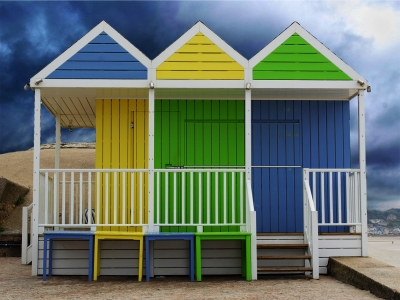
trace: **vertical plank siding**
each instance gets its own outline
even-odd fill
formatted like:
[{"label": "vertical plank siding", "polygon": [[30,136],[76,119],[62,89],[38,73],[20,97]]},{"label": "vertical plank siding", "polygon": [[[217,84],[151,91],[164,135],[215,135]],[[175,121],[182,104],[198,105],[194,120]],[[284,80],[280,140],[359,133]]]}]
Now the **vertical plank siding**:
[{"label": "vertical plank siding", "polygon": [[104,32],[95,38],[54,71],[46,78],[53,79],[147,79],[147,68],[133,56],[129,53],[113,39]]},{"label": "vertical plank siding", "polygon": [[[155,105],[155,169],[161,169],[171,167],[193,168],[198,167],[244,166],[244,101],[186,100],[156,100]],[[177,174],[177,183],[178,198],[185,197],[184,208],[177,204],[176,208],[171,200],[166,208],[166,198],[174,199],[174,187],[170,185],[167,196],[165,189],[166,181],[162,178],[158,184],[156,177],[156,186],[161,184],[161,202],[154,205],[161,205],[161,221],[165,223],[165,218],[173,219],[174,210],[176,211],[178,223],[184,218],[189,219],[193,210],[198,214],[200,209],[202,212],[203,222],[207,221],[207,212],[211,211],[211,222],[215,222],[216,208],[218,212],[218,217],[220,221],[226,218],[228,222],[232,220],[232,207],[223,207],[223,201],[219,202],[220,207],[215,207],[215,193],[218,191],[222,200],[222,188],[217,189],[215,175],[210,176],[210,187],[207,187],[207,175],[194,174],[192,188],[190,188],[191,174]],[[185,231],[192,232],[196,231],[196,227],[171,227],[163,226],[162,231]],[[221,227],[213,226],[204,228],[204,231],[237,231],[237,227]],[[236,187],[235,196],[239,204],[239,175],[233,180]],[[227,184],[228,190],[232,192],[232,179],[228,177]],[[223,181],[223,174],[219,174],[218,184],[222,187]],[[207,195],[211,195],[210,201],[202,201],[200,206],[200,197],[205,200]],[[237,221],[239,218],[239,206],[235,209]],[[185,176],[186,187],[182,187],[182,176]],[[169,181],[172,182],[174,174],[170,174]],[[224,211],[229,211],[226,217]],[[197,216],[193,221],[198,222]],[[203,184],[199,185],[199,179]],[[193,203],[189,200],[193,197]],[[165,213],[168,209],[167,217]]]},{"label": "vertical plank siding", "polygon": [[[97,99],[96,104],[96,168],[101,169],[146,169],[148,165],[148,100],[106,99]],[[111,207],[117,206],[119,212],[117,215],[117,223],[122,220],[122,208],[124,204],[127,209],[125,218],[129,222],[131,209],[135,212],[134,219],[138,220],[141,213],[139,205],[139,191],[140,181],[139,176],[134,176],[135,196],[134,207],[131,207],[130,197],[126,196],[126,203],[122,203],[123,199],[122,194],[131,195],[131,174],[126,174],[126,190],[124,191],[122,186],[123,178],[122,174],[117,175],[118,184],[114,185],[114,175],[110,173],[107,180],[106,175],[101,174],[101,207],[95,209],[102,212],[102,222],[108,219],[110,223],[114,223],[114,215],[105,209],[106,194],[106,182],[108,179],[108,197],[111,201],[107,204]],[[143,186],[144,204],[142,207],[142,213],[147,211],[147,173],[143,177]],[[116,227],[112,230],[120,230],[124,231],[128,230],[126,227]],[[145,213],[145,217],[144,224],[148,221]],[[134,122],[134,128],[131,128],[131,122]],[[111,228],[102,228],[101,230],[106,230]],[[133,227],[128,229],[135,230]]]},{"label": "vertical plank siding", "polygon": [[258,80],[351,80],[351,78],[323,55],[299,35],[295,33],[268,55],[253,68],[253,79]]},{"label": "vertical plank siding", "polygon": [[[252,185],[254,196],[254,203],[257,214],[257,232],[303,232],[302,184],[302,168],[350,168],[350,158],[349,102],[345,101],[252,101]],[[341,232],[346,229],[342,227],[322,227],[321,232]],[[346,187],[342,184],[341,210],[345,211],[344,193]],[[316,206],[319,211],[319,220],[322,218],[320,208],[322,204],[319,199]],[[333,219],[338,219],[337,203],[334,207]],[[324,206],[329,205],[326,194]],[[333,185],[337,185],[337,178],[333,178]],[[317,187],[317,194],[322,192]],[[326,173],[325,182],[329,180]],[[328,188],[323,192],[328,193]],[[341,182],[345,182],[344,177]],[[328,213],[325,218],[329,218]]]},{"label": "vertical plank siding", "polygon": [[208,38],[199,32],[183,46],[161,64],[156,71],[156,79],[177,80],[182,80],[186,79],[197,80],[244,80],[244,68],[240,65],[220,48]]}]

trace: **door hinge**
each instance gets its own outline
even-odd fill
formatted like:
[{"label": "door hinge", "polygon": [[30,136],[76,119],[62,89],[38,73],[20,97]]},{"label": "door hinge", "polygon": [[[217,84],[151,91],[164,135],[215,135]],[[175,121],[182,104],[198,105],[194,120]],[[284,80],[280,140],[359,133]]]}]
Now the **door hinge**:
[{"label": "door hinge", "polygon": [[134,126],[134,122],[131,122],[130,124],[130,128],[132,128],[133,130]]}]

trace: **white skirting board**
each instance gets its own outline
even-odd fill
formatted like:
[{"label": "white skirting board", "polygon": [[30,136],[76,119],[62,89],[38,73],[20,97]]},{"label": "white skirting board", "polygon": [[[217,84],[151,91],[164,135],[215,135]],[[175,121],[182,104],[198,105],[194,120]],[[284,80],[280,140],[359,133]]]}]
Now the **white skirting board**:
[{"label": "white skirting board", "polygon": [[[202,275],[241,275],[241,254],[240,241],[202,241]],[[100,275],[138,275],[138,253],[139,241],[113,241],[107,240],[101,242],[101,264]],[[152,255],[154,259],[153,263],[155,276],[184,275],[189,275],[189,241],[155,241]],[[53,243],[53,275],[87,275],[88,269],[88,241],[74,240],[55,240]],[[43,275],[43,237],[41,237],[39,243],[38,275]],[[145,250],[143,256],[143,274],[146,274],[145,261]]]}]

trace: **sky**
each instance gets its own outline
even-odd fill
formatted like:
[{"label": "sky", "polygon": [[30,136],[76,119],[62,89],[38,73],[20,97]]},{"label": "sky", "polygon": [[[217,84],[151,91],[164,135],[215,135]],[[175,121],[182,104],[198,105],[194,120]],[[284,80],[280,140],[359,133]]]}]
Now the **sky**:
[{"label": "sky", "polygon": [[[0,1],[0,153],[23,151],[33,147],[33,128],[34,94],[22,88],[37,73],[99,23],[104,20],[152,60],[200,20],[244,57],[250,59],[292,23],[296,21],[367,80],[373,91],[366,94],[366,143],[367,165],[368,208],[382,210],[400,207],[400,1],[364,1],[360,0],[296,1],[188,1],[122,1],[118,2],[96,1],[31,1]],[[351,131],[352,167],[358,168],[357,98],[351,100]],[[70,134],[66,128],[62,133],[62,142],[95,142],[94,129],[76,129]],[[42,143],[50,143],[55,141],[55,120],[44,108],[41,122],[42,134]]]}]

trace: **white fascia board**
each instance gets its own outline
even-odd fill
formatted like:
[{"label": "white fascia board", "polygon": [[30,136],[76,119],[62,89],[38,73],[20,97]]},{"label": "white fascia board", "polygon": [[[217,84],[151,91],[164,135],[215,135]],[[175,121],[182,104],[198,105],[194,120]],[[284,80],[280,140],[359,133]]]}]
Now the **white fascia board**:
[{"label": "white fascia board", "polygon": [[[131,80],[122,80],[100,79],[45,79],[36,87],[44,88],[106,88],[149,88],[148,80],[139,80],[135,79]],[[35,79],[31,79],[30,84],[35,89]]]},{"label": "white fascia board", "polygon": [[285,30],[281,33],[272,41],[266,46],[257,53],[254,57],[249,60],[249,67],[252,69],[261,61],[279,46],[292,35],[296,32],[296,22],[291,25]]},{"label": "white fascia board", "polygon": [[249,61],[240,54],[228,44],[217,35],[205,25],[202,23],[200,23],[200,32],[202,33],[219,47],[244,68],[247,68],[249,64]]},{"label": "white fascia board", "polygon": [[104,23],[104,32],[106,33],[125,49],[128,52],[137,59],[147,68],[151,68],[151,60],[146,56],[137,48],[133,45],[127,40],[119,33],[107,23],[105,21]]},{"label": "white fascia board", "polygon": [[201,22],[199,21],[194,25],[186,32],[172,44],[156,57],[152,62],[152,68],[156,69],[159,66],[167,59],[179,49],[188,41],[200,31],[200,26]]},{"label": "white fascia board", "polygon": [[354,80],[361,80],[367,83],[367,80],[364,78],[341,59],[317,39],[306,30],[298,23],[294,23],[295,27],[295,31],[311,45],[316,49],[334,64],[350,77]]},{"label": "white fascia board", "polygon": [[180,88],[182,89],[189,88],[187,89],[194,88],[245,88],[245,80],[157,80],[155,83],[155,88]]},{"label": "white fascia board", "polygon": [[344,81],[334,80],[329,81],[319,80],[253,80],[251,88],[262,88],[269,89],[267,88],[298,89],[314,89],[312,88],[319,89],[366,89],[367,85],[361,88],[357,81],[350,81],[342,80]]},{"label": "white fascia board", "polygon": [[[69,59],[103,31],[104,31],[104,27],[105,21],[102,21],[74,44],[70,47],[54,60],[38,73],[32,77],[31,81],[35,79],[40,79],[45,78],[48,76],[60,66]],[[33,88],[36,85],[32,85]]]}]

